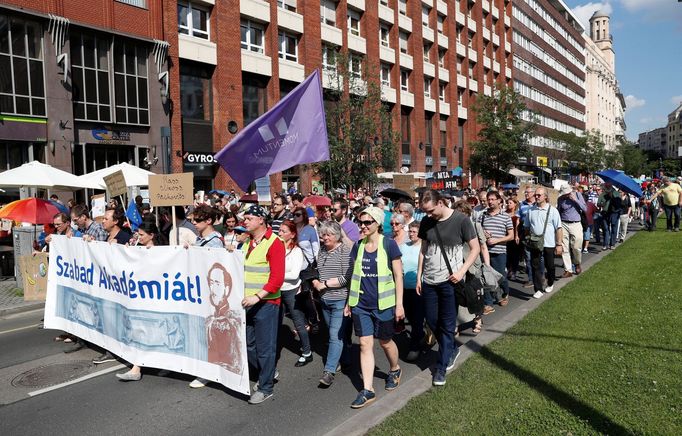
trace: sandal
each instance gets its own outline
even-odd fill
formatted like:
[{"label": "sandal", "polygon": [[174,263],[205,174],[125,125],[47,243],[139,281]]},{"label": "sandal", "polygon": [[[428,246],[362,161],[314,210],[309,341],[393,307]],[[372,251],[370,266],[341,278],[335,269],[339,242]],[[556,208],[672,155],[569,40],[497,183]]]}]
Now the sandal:
[{"label": "sandal", "polygon": [[472,332],[475,334],[477,334],[481,332],[482,328],[482,321],[480,318],[474,320],[474,327],[472,328]]}]

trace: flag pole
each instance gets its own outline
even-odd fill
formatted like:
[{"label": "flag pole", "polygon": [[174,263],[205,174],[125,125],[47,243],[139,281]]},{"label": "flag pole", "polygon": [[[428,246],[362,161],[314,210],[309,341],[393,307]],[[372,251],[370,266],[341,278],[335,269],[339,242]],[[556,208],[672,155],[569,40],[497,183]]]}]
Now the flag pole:
[{"label": "flag pole", "polygon": [[[128,225],[132,232],[132,227],[128,217],[127,214],[128,213],[124,213],[125,217],[126,217],[126,221]],[[120,199],[122,203],[122,208],[124,203],[124,199],[123,195],[120,195],[119,198]],[[124,210],[125,211],[127,210],[127,206]]]}]

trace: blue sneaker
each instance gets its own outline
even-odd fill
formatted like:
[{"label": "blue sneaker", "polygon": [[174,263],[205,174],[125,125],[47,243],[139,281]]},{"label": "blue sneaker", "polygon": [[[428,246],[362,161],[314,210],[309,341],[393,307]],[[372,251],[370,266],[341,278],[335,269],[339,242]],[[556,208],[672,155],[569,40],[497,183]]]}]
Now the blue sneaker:
[{"label": "blue sneaker", "polygon": [[351,405],[351,408],[355,409],[359,409],[372,402],[376,399],[376,394],[371,391],[363,389],[361,390],[356,398]]},{"label": "blue sneaker", "polygon": [[460,351],[458,347],[455,352],[452,355],[449,361],[447,366],[446,371],[451,371],[454,367],[456,363],[456,361],[460,354]]},{"label": "blue sneaker", "polygon": [[433,377],[432,382],[433,386],[444,386],[446,383],[446,377],[444,372],[438,371],[433,375]]},{"label": "blue sneaker", "polygon": [[402,372],[401,368],[394,371],[389,371],[386,380],[385,385],[385,389],[389,391],[396,389],[399,386]]}]

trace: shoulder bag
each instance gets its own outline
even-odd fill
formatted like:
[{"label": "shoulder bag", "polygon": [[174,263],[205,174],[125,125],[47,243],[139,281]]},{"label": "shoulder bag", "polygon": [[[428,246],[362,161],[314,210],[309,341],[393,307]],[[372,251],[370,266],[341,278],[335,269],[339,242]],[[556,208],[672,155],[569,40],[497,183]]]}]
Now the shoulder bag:
[{"label": "shoulder bag", "polygon": [[528,229],[530,230],[529,235],[526,236],[524,242],[527,248],[531,251],[543,251],[544,247],[544,238],[549,218],[550,211],[552,206],[548,204],[548,208],[542,234],[537,235],[532,232],[532,228]]}]

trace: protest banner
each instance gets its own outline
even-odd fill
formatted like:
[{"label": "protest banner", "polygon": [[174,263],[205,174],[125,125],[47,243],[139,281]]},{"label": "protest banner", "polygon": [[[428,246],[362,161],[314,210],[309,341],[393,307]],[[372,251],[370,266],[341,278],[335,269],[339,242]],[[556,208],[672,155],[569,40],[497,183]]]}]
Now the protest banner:
[{"label": "protest banner", "polygon": [[42,253],[30,254],[17,257],[18,262],[18,266],[20,270],[23,283],[24,301],[45,301],[46,297],[48,264],[48,253]]},{"label": "protest banner", "polygon": [[194,174],[190,173],[182,173],[154,175],[149,175],[149,197],[150,205],[154,207],[163,206],[190,205],[194,202],[193,184]]},{"label": "protest banner", "polygon": [[124,171],[119,170],[109,175],[102,177],[107,187],[107,190],[111,198],[112,197],[122,196],[127,194],[127,186],[123,172]]},{"label": "protest banner", "polygon": [[46,328],[60,329],[100,346],[134,364],[189,374],[219,383],[231,389],[248,395],[250,390],[246,349],[246,315],[241,305],[244,292],[244,257],[240,249],[233,252],[202,247],[130,247],[102,242],[85,242],[81,239],[55,235],[50,245],[50,258],[44,323]]}]

